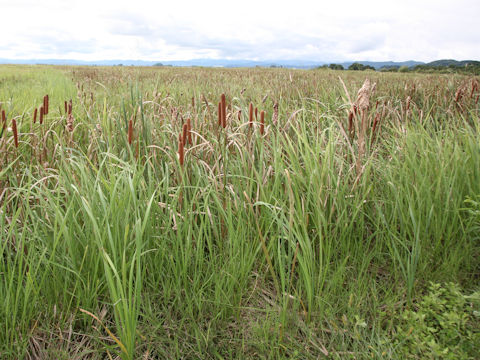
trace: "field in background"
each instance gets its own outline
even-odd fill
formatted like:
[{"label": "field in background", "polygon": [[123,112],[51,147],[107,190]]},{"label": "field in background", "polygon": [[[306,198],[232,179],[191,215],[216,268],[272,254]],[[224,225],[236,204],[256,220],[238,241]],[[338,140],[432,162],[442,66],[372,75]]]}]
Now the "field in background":
[{"label": "field in background", "polygon": [[[6,112],[0,124],[0,297],[0,352],[2,358],[96,359],[120,356],[124,359],[239,358],[403,358],[406,343],[414,359],[430,354],[408,328],[406,338],[401,330],[408,311],[417,311],[431,283],[457,283],[458,291],[468,295],[477,290],[480,272],[480,112],[478,79],[459,75],[431,75],[319,70],[10,66],[0,66],[0,110]],[[478,328],[465,321],[465,337],[453,340],[446,353],[476,357],[470,333],[478,340]],[[470,296],[461,309],[480,310]]]}]

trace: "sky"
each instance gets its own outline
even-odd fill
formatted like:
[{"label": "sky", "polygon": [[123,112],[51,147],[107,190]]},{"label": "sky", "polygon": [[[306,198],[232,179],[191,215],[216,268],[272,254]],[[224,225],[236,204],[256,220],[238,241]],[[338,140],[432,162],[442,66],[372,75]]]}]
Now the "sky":
[{"label": "sky", "polygon": [[73,59],[90,61],[119,59],[161,61],[199,59],[292,60],[312,60],[322,62],[337,62],[358,60],[389,61],[452,59],[462,60],[467,59],[480,60],[480,31],[478,27],[480,0],[414,0],[378,0],[353,1],[349,0],[309,1],[305,0],[275,1],[250,0],[234,1],[201,0],[195,1],[173,0],[128,0],[73,0],[0,0],[0,58],[15,59]]}]

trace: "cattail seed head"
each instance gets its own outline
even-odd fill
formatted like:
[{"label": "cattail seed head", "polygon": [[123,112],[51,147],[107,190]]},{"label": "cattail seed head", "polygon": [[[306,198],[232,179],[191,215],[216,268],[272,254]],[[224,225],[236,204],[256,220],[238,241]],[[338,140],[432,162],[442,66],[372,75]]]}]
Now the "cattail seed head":
[{"label": "cattail seed head", "polygon": [[42,106],[41,105],[40,110],[39,123],[42,124],[43,124],[44,111],[44,107]]},{"label": "cattail seed head", "polygon": [[226,128],[226,99],[225,94],[221,94],[221,98],[222,116],[222,124],[223,128]]},{"label": "cattail seed head", "polygon": [[[129,120],[128,129],[128,141],[129,145],[131,145],[133,140],[133,120],[131,119]],[[68,115],[71,116],[71,114]]]},{"label": "cattail seed head", "polygon": [[262,110],[260,113],[260,134],[263,135],[264,135],[264,122],[265,112]]},{"label": "cattail seed head", "polygon": [[2,110],[2,121],[3,127],[5,130],[6,126],[6,115],[5,110]]},{"label": "cattail seed head", "polygon": [[186,123],[183,125],[182,132],[182,142],[185,146],[187,139],[188,125]]},{"label": "cattail seed head", "polygon": [[45,95],[45,100],[46,98],[45,103],[46,104],[45,111],[46,109],[45,114],[47,114],[49,113],[49,95],[47,95],[49,94]]},{"label": "cattail seed head", "polygon": [[253,105],[254,104],[250,103],[249,108],[249,127],[252,128],[253,124]]},{"label": "cattail seed head", "polygon": [[18,134],[16,120],[14,119],[12,119],[12,130],[14,138],[14,143],[16,148],[18,148]]},{"label": "cattail seed head", "polygon": [[65,115],[67,113],[68,109],[67,101],[65,99],[64,104]]},{"label": "cattail seed head", "polygon": [[255,119],[257,122],[258,118],[258,109],[256,106],[254,111],[255,113]]},{"label": "cattail seed head", "polygon": [[34,113],[33,119],[33,123],[36,123],[37,118],[37,114],[38,110],[39,109],[35,108]]},{"label": "cattail seed head", "polygon": [[182,167],[184,163],[184,143],[182,142],[182,138],[181,133],[179,137],[178,148],[179,162]]}]

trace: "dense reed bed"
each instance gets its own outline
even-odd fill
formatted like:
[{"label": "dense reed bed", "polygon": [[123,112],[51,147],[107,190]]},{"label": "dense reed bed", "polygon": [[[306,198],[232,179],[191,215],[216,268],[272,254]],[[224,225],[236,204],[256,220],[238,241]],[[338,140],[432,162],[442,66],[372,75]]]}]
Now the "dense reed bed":
[{"label": "dense reed bed", "polygon": [[1,240],[0,283],[0,351],[3,358],[101,359],[252,358],[399,358],[398,332],[402,312],[416,309],[430,282],[458,284],[466,295],[479,289],[480,159],[478,79],[455,75],[425,75],[275,69],[78,68],[0,66],[0,106],[4,114],[0,128],[0,236]]}]

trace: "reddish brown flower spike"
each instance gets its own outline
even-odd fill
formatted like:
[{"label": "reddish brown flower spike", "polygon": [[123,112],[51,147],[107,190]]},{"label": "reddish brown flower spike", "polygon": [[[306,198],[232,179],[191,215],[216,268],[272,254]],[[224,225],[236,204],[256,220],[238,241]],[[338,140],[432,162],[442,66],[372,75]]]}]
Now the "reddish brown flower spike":
[{"label": "reddish brown flower spike", "polygon": [[37,118],[37,114],[38,110],[39,109],[35,108],[34,113],[33,119],[33,123],[36,123]]},{"label": "reddish brown flower spike", "polygon": [[42,124],[43,124],[44,110],[43,106],[41,106],[40,109],[39,123]]},{"label": "reddish brown flower spike", "polygon": [[14,119],[12,119],[12,130],[14,138],[15,147],[18,148],[18,136],[16,120]]},{"label": "reddish brown flower spike", "polygon": [[2,110],[2,120],[3,128],[7,127],[6,126],[6,115],[5,110]]},{"label": "reddish brown flower spike", "polygon": [[64,105],[65,115],[67,113],[68,109],[67,101],[64,101]]},{"label": "reddish brown flower spike", "polygon": [[133,120],[131,119],[129,120],[128,131],[128,141],[129,145],[131,145],[133,140]]},{"label": "reddish brown flower spike", "polygon": [[47,94],[46,96],[45,94],[46,104],[45,114],[48,114],[49,112],[49,95]]},{"label": "reddish brown flower spike", "polygon": [[188,124],[187,126],[186,122],[183,126],[182,131],[182,143],[185,145],[186,144],[188,128]]},{"label": "reddish brown flower spike", "polygon": [[265,112],[262,110],[260,114],[260,134],[263,135],[264,135],[264,122]]},{"label": "reddish brown flower spike", "polygon": [[180,135],[178,146],[179,146],[178,150],[179,158],[180,165],[183,166],[184,162],[184,145],[182,141],[181,137]]},{"label": "reddish brown flower spike", "polygon": [[258,120],[258,109],[259,108],[255,107],[255,120]]},{"label": "reddish brown flower spike", "polygon": [[221,101],[222,119],[222,124],[223,128],[226,128],[226,99],[225,94],[221,94]]},{"label": "reddish brown flower spike", "polygon": [[253,105],[254,104],[250,103],[249,108],[249,127],[252,128],[253,124]]}]

